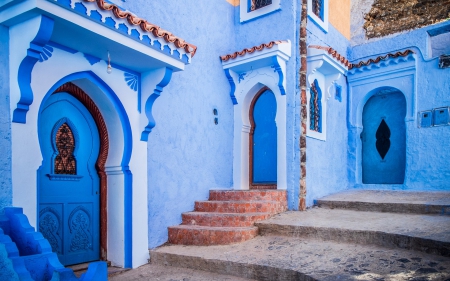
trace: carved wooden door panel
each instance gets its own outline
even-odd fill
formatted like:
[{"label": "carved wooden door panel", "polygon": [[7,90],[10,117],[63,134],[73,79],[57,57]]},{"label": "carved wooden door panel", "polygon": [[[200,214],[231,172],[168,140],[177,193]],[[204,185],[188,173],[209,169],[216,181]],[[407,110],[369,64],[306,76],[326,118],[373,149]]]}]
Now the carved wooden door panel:
[{"label": "carved wooden door panel", "polygon": [[402,93],[396,91],[395,93],[379,94],[372,96],[367,102],[363,111],[363,131],[361,135],[362,147],[362,181],[366,184],[402,184],[404,181],[406,157],[406,128],[404,119],[406,114],[406,101]]},{"label": "carved wooden door panel", "polygon": [[56,252],[62,264],[67,265],[81,263],[99,259],[99,179],[95,166],[99,151],[99,136],[97,127],[92,117],[86,108],[75,98],[67,93],[59,93],[53,95],[47,100],[40,113],[38,133],[43,160],[42,165],[38,171],[38,229],[50,243],[54,252]]},{"label": "carved wooden door panel", "polygon": [[276,100],[273,92],[267,89],[260,94],[256,95],[251,107],[250,117],[252,125],[252,128],[250,134],[250,158],[251,156],[250,167],[250,188],[259,189],[271,189],[276,188],[277,178],[277,129],[275,121],[276,113]]}]

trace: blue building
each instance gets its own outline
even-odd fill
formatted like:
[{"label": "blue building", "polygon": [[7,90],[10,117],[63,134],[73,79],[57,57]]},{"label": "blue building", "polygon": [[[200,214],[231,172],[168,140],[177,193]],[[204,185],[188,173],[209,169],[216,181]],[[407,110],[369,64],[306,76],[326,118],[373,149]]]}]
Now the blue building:
[{"label": "blue building", "polygon": [[[302,210],[313,205],[315,199],[347,189],[418,190],[449,190],[450,170],[450,112],[450,22],[448,16],[407,26],[408,16],[396,24],[388,21],[389,15],[376,17],[386,12],[378,4],[384,0],[269,0],[164,1],[118,0],[0,0],[0,133],[0,210],[8,206],[21,206],[30,221],[47,238],[64,265],[96,260],[109,260],[115,265],[134,268],[148,262],[148,249],[164,244],[168,238],[167,227],[181,223],[180,214],[193,209],[194,201],[207,199],[210,189],[241,190],[267,188],[286,190],[289,210]],[[440,9],[449,12],[445,4]]]}]

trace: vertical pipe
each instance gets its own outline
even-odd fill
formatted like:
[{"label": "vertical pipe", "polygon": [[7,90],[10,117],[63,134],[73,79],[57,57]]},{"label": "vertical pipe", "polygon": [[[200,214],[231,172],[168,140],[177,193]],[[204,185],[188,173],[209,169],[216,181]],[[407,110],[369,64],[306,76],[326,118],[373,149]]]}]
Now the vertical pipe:
[{"label": "vertical pipe", "polygon": [[299,39],[301,63],[300,72],[300,80],[301,100],[300,119],[301,131],[299,144],[300,152],[300,181],[299,204],[298,209],[302,211],[306,210],[306,137],[307,115],[307,99],[306,95],[307,81],[307,42],[306,44],[307,36],[307,0],[302,0],[301,20],[300,27],[300,39]]}]

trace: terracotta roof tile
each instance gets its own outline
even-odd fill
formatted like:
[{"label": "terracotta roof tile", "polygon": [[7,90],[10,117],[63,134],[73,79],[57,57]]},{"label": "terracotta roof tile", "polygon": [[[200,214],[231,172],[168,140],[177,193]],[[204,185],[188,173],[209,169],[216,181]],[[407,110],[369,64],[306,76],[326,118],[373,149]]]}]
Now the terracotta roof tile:
[{"label": "terracotta roof tile", "polygon": [[328,53],[329,54],[344,65],[349,69],[351,69],[351,64],[344,56],[340,55],[337,51],[330,47],[321,46],[317,45],[311,45],[307,47],[309,48],[313,48],[327,51]]},{"label": "terracotta roof tile", "polygon": [[150,23],[145,20],[138,17],[129,12],[121,10],[117,5],[108,3],[103,0],[83,0],[86,2],[96,2],[99,8],[103,10],[112,11],[115,17],[123,19],[126,18],[129,23],[133,25],[139,25],[141,29],[145,32],[150,32],[156,37],[164,38],[165,42],[172,43],[178,48],[182,48],[193,57],[195,55],[197,48],[195,45],[188,43],[182,39],[163,29],[156,25]]},{"label": "terracotta roof tile", "polygon": [[385,60],[389,58],[405,57],[410,54],[411,54],[415,53],[413,51],[408,49],[402,52],[401,51],[394,53],[390,53],[383,56],[379,56],[375,59],[370,59],[366,61],[360,61],[359,63],[355,64],[350,64],[352,65],[348,68],[350,69],[363,67],[361,66],[367,66],[371,64],[380,62],[381,60]]},{"label": "terracotta roof tile", "polygon": [[264,43],[258,46],[255,46],[250,48],[246,48],[241,51],[233,52],[235,53],[225,55],[220,57],[223,63],[229,60],[230,59],[234,59],[238,56],[243,56],[248,53],[249,54],[250,54],[256,51],[260,51],[266,48],[270,49],[271,48],[275,45],[277,45],[282,43],[286,43],[289,41],[272,41],[268,43]]}]

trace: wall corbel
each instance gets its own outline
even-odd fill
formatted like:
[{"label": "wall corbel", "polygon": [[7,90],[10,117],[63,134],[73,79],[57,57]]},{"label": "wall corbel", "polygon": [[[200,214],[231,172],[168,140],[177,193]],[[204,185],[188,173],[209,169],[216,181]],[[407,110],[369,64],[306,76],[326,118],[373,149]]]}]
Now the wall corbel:
[{"label": "wall corbel", "polygon": [[[148,123],[144,129],[141,135],[141,141],[148,141],[148,136],[154,127],[156,123],[154,118],[152,114],[152,108],[155,101],[161,94],[165,86],[167,86],[171,79],[173,70],[167,67],[157,71],[162,71],[162,78],[159,79],[153,91],[149,96],[145,104],[145,113],[148,119]],[[155,79],[156,73],[151,73],[147,78],[151,80]]]},{"label": "wall corbel", "polygon": [[37,32],[34,38],[30,43],[30,46],[27,51],[27,54],[20,64],[18,72],[18,81],[20,92],[20,98],[15,109],[14,108],[12,121],[18,123],[26,123],[26,115],[33,100],[33,92],[31,86],[31,73],[36,63],[41,59],[41,55],[44,51],[44,48],[50,40],[54,26],[54,21],[46,16],[40,15],[40,24]]}]

